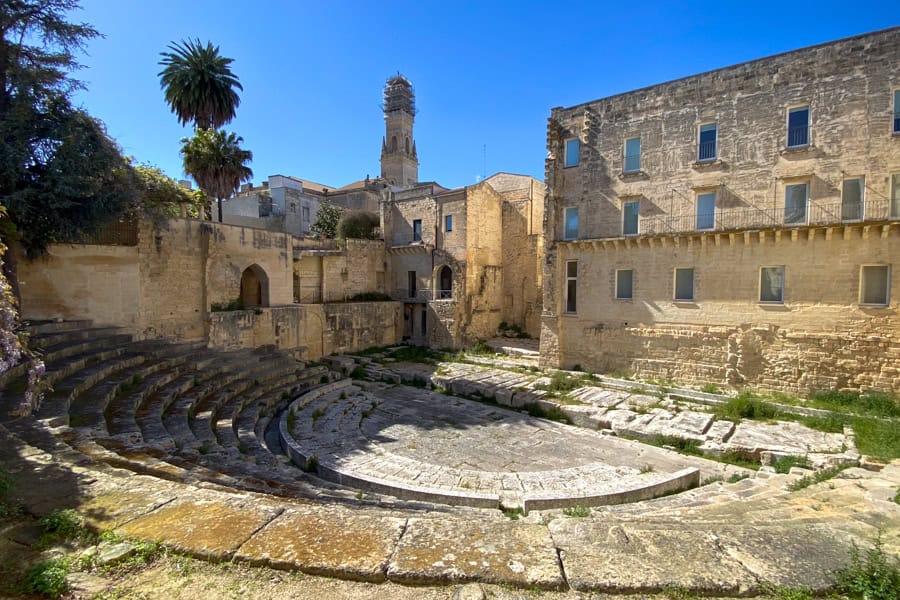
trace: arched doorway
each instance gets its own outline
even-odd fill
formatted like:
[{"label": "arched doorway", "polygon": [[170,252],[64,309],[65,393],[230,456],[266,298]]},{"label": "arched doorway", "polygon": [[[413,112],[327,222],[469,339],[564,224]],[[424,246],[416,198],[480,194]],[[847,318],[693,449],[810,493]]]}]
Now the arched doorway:
[{"label": "arched doorway", "polygon": [[242,304],[246,307],[265,307],[269,306],[269,301],[268,278],[264,270],[258,265],[254,264],[246,268],[242,273],[240,285],[240,296]]},{"label": "arched doorway", "polygon": [[439,284],[438,299],[452,299],[452,271],[450,267],[445,265],[440,269],[438,278]]}]

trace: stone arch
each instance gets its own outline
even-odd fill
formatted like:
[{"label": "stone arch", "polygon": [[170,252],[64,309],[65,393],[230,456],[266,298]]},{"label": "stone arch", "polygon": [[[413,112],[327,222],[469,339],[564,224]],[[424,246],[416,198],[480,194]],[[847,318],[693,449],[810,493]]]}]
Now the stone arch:
[{"label": "stone arch", "polygon": [[244,270],[241,277],[240,288],[240,297],[244,306],[265,307],[269,307],[269,284],[268,277],[264,270],[258,264],[253,264]]},{"label": "stone arch", "polygon": [[446,265],[437,267],[434,278],[435,299],[453,299],[453,272],[450,266]]},{"label": "stone arch", "polygon": [[395,153],[398,149],[398,145],[397,138],[396,136],[392,136],[391,141],[391,151]]}]

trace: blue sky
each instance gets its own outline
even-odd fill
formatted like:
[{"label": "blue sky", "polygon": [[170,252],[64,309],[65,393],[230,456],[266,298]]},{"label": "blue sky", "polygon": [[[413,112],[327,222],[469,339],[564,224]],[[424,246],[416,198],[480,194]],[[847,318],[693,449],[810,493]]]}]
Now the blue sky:
[{"label": "blue sky", "polygon": [[244,137],[246,147],[254,152],[254,182],[273,174],[293,175],[337,187],[379,172],[379,154],[384,125],[379,103],[385,79],[399,71],[408,77],[416,88],[418,112],[415,131],[420,163],[419,177],[452,187],[473,184],[483,172],[509,171],[543,178],[546,120],[552,107],[570,105],[771,54],[900,24],[897,0],[884,2],[639,2],[503,2],[361,1],[127,0],[82,0],[82,9],[72,17],[92,24],[106,36],[90,43],[78,76],[89,87],[75,100],[102,121],[127,154],[156,165],[173,177],[181,177],[180,139],[190,134],[169,111],[158,85],[159,54],[172,41],[191,37],[218,44],[245,88],[236,119],[225,127]]}]

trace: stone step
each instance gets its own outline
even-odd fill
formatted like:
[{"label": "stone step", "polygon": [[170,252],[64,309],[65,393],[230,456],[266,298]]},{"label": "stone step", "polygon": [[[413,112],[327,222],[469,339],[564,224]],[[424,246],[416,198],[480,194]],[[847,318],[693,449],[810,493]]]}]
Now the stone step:
[{"label": "stone step", "polygon": [[34,321],[25,323],[25,331],[32,336],[36,336],[66,331],[74,329],[88,329],[92,327],[93,322],[89,320],[68,320],[64,321]]},{"label": "stone step", "polygon": [[104,327],[91,327],[79,329],[70,329],[37,335],[30,338],[30,343],[32,347],[41,349],[76,342],[121,334],[125,332],[124,328],[112,326]]}]

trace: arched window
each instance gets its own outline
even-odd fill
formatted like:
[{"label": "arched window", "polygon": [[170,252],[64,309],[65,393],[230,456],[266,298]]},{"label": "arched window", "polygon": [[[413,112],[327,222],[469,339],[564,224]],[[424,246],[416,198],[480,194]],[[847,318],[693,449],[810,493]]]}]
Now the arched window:
[{"label": "arched window", "polygon": [[452,269],[448,266],[443,266],[439,272],[439,282],[438,299],[452,299],[453,294],[452,291]]},{"label": "arched window", "polygon": [[268,278],[264,270],[258,265],[254,264],[244,270],[241,277],[240,288],[240,296],[242,303],[245,307],[265,307],[269,306],[269,301]]},{"label": "arched window", "polygon": [[410,152],[410,142],[408,136],[405,141],[405,150],[408,155]]},{"label": "arched window", "polygon": [[391,141],[391,148],[392,152],[396,152],[398,149],[398,144],[396,136],[392,136]]}]

